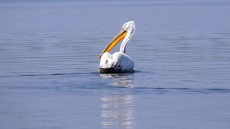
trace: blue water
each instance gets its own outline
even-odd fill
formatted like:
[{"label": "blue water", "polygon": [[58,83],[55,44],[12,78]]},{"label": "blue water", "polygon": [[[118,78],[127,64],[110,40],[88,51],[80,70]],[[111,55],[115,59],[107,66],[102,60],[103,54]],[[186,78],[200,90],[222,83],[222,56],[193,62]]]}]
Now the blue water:
[{"label": "blue water", "polygon": [[[16,0],[9,1],[1,0],[0,7],[0,129],[102,129],[139,129],[143,128],[150,129],[224,129],[230,128],[230,49],[230,2],[226,0],[184,1],[180,0],[164,1],[155,0],[131,1],[84,1],[78,0],[58,1],[26,1],[20,2]],[[136,31],[127,47],[127,53],[135,62],[135,73],[129,74],[98,74],[99,61],[97,57],[108,43],[118,32],[124,23],[133,19],[136,23]],[[118,45],[113,52],[119,50]]]}]

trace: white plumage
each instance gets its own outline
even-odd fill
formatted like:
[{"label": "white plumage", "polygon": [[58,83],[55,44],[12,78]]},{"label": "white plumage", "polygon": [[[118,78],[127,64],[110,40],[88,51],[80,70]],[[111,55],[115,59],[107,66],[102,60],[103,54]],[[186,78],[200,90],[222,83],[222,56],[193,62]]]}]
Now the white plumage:
[{"label": "white plumage", "polygon": [[[133,72],[134,64],[133,60],[127,55],[125,53],[126,46],[128,42],[134,33],[135,29],[135,25],[134,21],[129,21],[123,25],[121,30],[119,34],[110,42],[99,57],[100,61],[100,65],[99,67],[100,73],[118,73],[129,72]],[[109,52],[120,40],[122,40],[123,38],[123,40],[120,47],[120,51],[115,53],[111,55]]]}]

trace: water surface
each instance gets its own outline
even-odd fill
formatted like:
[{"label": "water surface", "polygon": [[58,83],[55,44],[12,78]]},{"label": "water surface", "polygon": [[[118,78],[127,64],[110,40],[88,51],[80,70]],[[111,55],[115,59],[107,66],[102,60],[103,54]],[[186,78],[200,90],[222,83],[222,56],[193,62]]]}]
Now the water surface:
[{"label": "water surface", "polygon": [[[226,1],[211,0],[199,1],[151,1],[145,0],[143,1],[118,1],[108,2],[78,1],[34,2],[1,1],[0,8],[0,108],[0,128],[15,129],[47,129],[56,128],[75,129],[108,128],[113,129],[124,128],[128,129],[151,128],[162,129],[171,128],[202,129],[206,128],[213,129],[219,128],[226,129],[230,128],[230,104],[228,100],[230,96],[230,22],[230,3]],[[127,47],[127,54],[135,61],[135,73],[129,74],[98,74],[98,68],[99,62],[97,57],[106,45],[120,29],[123,23],[133,19],[136,23],[136,32]],[[119,50],[118,46],[114,51]]]}]

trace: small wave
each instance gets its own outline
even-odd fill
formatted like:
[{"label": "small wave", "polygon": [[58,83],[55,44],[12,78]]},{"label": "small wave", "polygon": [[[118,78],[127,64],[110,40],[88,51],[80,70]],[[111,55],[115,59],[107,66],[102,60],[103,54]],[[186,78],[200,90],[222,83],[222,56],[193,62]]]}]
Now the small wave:
[{"label": "small wave", "polygon": [[86,73],[83,72],[79,73],[58,73],[44,74],[28,74],[18,75],[19,76],[26,77],[29,76],[27,77],[40,76],[59,76],[72,75],[81,75],[94,74],[98,74],[98,72],[90,72]]},{"label": "small wave", "polygon": [[[89,74],[93,75],[97,74],[101,74],[97,71],[93,71],[95,72],[80,72],[66,73],[52,73],[48,74],[50,73],[46,74],[26,74],[16,75],[19,76],[25,76],[26,78],[26,76],[30,77],[37,76],[56,76],[71,75],[80,75],[85,74],[85,75]],[[130,75],[136,73],[147,73],[147,72],[139,70],[134,70],[134,72],[132,73],[121,73],[107,74],[104,75],[116,75],[120,76],[125,75]]]},{"label": "small wave", "polygon": [[230,89],[222,88],[206,88],[202,89],[196,88],[198,89],[194,88],[164,88],[158,87],[154,88],[142,87],[136,87],[132,88],[135,89],[135,92],[143,92],[150,93],[154,92],[165,93],[171,92],[180,93],[202,93],[206,94],[213,93],[230,93]]}]

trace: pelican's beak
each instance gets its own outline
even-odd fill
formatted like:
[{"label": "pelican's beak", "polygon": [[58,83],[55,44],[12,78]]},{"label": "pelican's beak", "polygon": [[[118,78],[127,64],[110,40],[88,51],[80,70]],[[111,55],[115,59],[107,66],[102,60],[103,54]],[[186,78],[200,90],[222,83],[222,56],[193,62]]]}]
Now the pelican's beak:
[{"label": "pelican's beak", "polygon": [[109,43],[103,51],[98,57],[98,59],[100,59],[103,53],[108,52],[114,48],[123,38],[124,40],[125,35],[126,37],[127,31],[126,30],[122,30],[118,35],[114,37],[110,43]]}]

